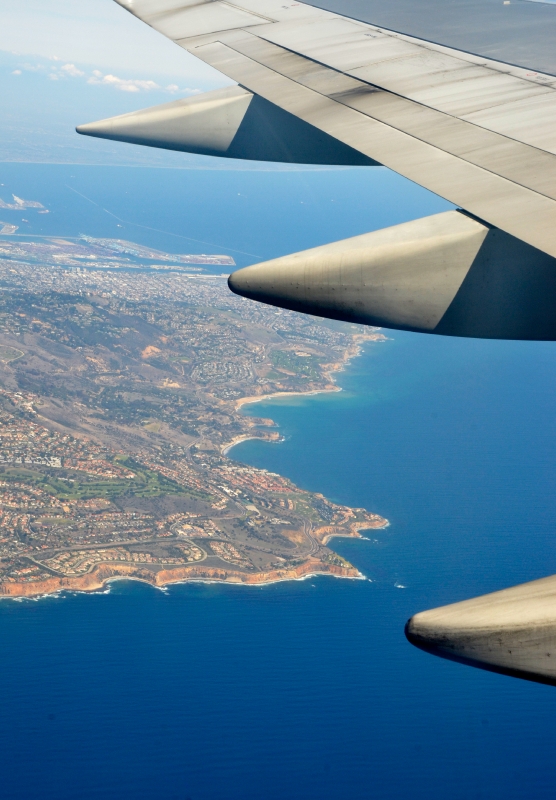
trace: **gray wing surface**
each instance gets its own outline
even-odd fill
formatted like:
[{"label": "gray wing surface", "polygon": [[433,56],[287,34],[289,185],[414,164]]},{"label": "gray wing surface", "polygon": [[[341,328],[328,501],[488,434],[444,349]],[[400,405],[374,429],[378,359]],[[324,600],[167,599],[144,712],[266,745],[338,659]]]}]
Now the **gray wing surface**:
[{"label": "gray wing surface", "polygon": [[[197,57],[237,82],[237,86],[79,127],[80,133],[146,145],[228,157],[300,163],[383,165],[452,202],[459,210],[246,268],[232,275],[229,284],[233,291],[259,301],[332,318],[445,335],[556,340],[556,75],[528,68],[523,49],[511,60],[511,40],[503,62],[480,54],[481,28],[481,13],[471,14],[473,25],[461,16],[461,9],[478,9],[472,0],[458,0],[447,16],[437,0],[420,0],[413,9],[397,0],[386,15],[399,13],[398,31],[365,21],[377,11],[375,0],[345,0],[341,7],[366,18],[352,18],[315,5],[287,0],[116,0],[120,5]],[[546,8],[540,3],[526,3],[528,19],[546,18]],[[418,26],[421,38],[402,32],[416,25],[416,9],[425,12]],[[429,42],[422,35],[437,11],[441,24],[432,24]],[[490,0],[483,0],[482,13],[498,14]],[[495,39],[482,45],[491,51],[503,50]],[[448,40],[458,40],[467,50],[446,46]],[[537,60],[553,64],[546,49]],[[548,9],[555,21],[556,7]]]},{"label": "gray wing surface", "polygon": [[382,0],[309,0],[309,4],[359,20],[477,55],[547,73],[556,74],[556,9],[551,2],[529,2],[525,0],[449,0],[391,0],[387,3]]},{"label": "gray wing surface", "polygon": [[278,0],[242,0],[236,5],[217,0],[201,3],[178,0],[116,0],[121,5],[184,48],[252,92],[361,153],[429,189],[494,226],[556,257],[556,79],[553,75],[533,71],[423,41],[303,3],[283,3]]}]

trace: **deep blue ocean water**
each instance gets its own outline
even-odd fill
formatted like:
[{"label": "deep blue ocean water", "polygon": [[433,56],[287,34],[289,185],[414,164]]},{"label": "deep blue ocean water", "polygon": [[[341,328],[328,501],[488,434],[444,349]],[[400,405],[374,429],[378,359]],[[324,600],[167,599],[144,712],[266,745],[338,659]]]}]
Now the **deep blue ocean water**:
[{"label": "deep blue ocean water", "polygon": [[[555,690],[445,662],[411,648],[403,636],[404,621],[416,611],[556,572],[556,422],[556,345],[457,340],[395,332],[385,344],[369,344],[339,377],[342,393],[247,406],[245,413],[274,417],[287,440],[277,445],[246,441],[231,452],[236,459],[276,471],[339,502],[365,507],[389,517],[392,526],[365,541],[335,540],[335,547],[372,580],[356,581],[319,578],[258,588],[199,585],[175,586],[164,593],[139,584],[117,582],[108,593],[0,603],[0,796],[9,800],[73,800],[165,798],[184,800],[313,800],[406,798],[510,800],[553,797],[556,776],[554,732]],[[267,257],[446,208],[440,201],[381,170],[371,178],[359,171],[304,173],[181,173],[141,170],[95,171],[72,167],[78,189],[124,218],[138,220],[146,207],[158,228],[217,241]],[[59,235],[75,235],[76,227],[99,237],[111,228],[101,212],[93,220],[69,205],[63,215],[65,168],[1,165],[0,176],[20,196],[49,201],[54,213],[29,221]],[[144,231],[130,238],[169,248],[174,238]],[[191,199],[193,195],[213,216],[210,225]],[[303,199],[310,199],[309,212],[298,209]],[[248,205],[242,206],[242,189],[250,192]]]}]

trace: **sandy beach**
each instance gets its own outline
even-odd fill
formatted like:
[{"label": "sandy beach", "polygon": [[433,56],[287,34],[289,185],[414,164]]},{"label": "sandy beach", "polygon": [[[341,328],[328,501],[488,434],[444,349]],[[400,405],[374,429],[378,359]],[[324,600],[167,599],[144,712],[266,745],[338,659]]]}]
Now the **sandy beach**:
[{"label": "sandy beach", "polygon": [[[304,397],[326,393],[339,392],[343,390],[335,384],[334,373],[342,371],[352,358],[357,357],[361,352],[361,345],[366,341],[383,341],[387,338],[381,333],[376,332],[371,334],[362,333],[353,335],[353,344],[347,348],[340,360],[331,364],[325,366],[323,373],[324,377],[331,382],[328,385],[320,389],[316,389],[305,391],[292,391],[276,392],[240,398],[235,401],[235,407],[237,411],[244,405],[285,397],[292,396]],[[241,441],[245,438],[258,438],[256,437],[238,437],[237,441]],[[227,451],[232,445],[225,445]]]},{"label": "sandy beach", "polygon": [[[326,393],[343,391],[340,387],[333,385],[328,388],[326,388],[304,392],[296,392],[292,391],[282,392],[276,392],[269,394],[255,395],[255,396],[240,398],[235,401],[236,411],[244,405],[285,397],[292,396],[302,397]],[[242,437],[245,438],[259,438],[257,437]]]}]

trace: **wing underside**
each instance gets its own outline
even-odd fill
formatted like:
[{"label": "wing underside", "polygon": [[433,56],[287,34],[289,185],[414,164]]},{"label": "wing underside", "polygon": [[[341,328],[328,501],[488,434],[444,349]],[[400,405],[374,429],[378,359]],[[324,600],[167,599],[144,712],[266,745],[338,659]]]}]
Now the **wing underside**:
[{"label": "wing underside", "polygon": [[188,3],[183,0],[117,0],[121,5],[196,56],[257,95],[357,151],[429,189],[490,224],[555,257],[556,253],[556,78],[435,45],[349,19],[302,3],[281,4],[278,0],[242,0],[240,5],[222,2]]},{"label": "wing underside", "polygon": [[116,0],[123,7],[197,57],[235,81],[239,85],[77,128],[82,133],[135,143],[228,157],[299,163],[384,165],[448,200],[461,210],[246,268],[231,276],[230,287],[236,292],[261,301],[322,316],[446,335],[522,339],[556,339],[556,110],[556,77],[442,46],[301,3],[276,0],[206,0]]}]

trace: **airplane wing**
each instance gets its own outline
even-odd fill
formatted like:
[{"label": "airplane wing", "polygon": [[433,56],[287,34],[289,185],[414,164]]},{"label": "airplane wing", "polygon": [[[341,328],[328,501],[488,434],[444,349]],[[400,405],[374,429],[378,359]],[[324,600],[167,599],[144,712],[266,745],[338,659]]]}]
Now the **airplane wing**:
[{"label": "airplane wing", "polygon": [[148,145],[241,158],[317,163],[384,165],[455,204],[465,213],[452,212],[383,231],[248,268],[233,275],[229,286],[238,293],[276,305],[340,319],[450,335],[524,339],[556,339],[556,261],[556,76],[437,44],[304,3],[287,0],[116,0],[120,5],[188,51],[236,81],[238,86],[77,128],[80,133]]},{"label": "airplane wing", "polygon": [[278,0],[241,0],[233,4],[216,0],[200,3],[181,0],[116,0],[121,5],[184,48],[253,93],[484,220],[551,255],[556,257],[556,78],[422,41],[298,2]]},{"label": "airplane wing", "polygon": [[[79,127],[80,133],[158,147],[229,157],[300,163],[384,165],[455,204],[455,210],[245,268],[229,276],[230,289],[242,295],[279,306],[322,316],[429,333],[490,338],[556,340],[556,6],[506,0],[454,0],[450,3],[423,0],[313,0],[313,4],[278,0],[118,0],[120,5],[189,52],[234,80],[237,86]],[[419,647],[453,659],[505,673],[556,685],[556,577],[416,615],[407,623],[407,637]]]}]

